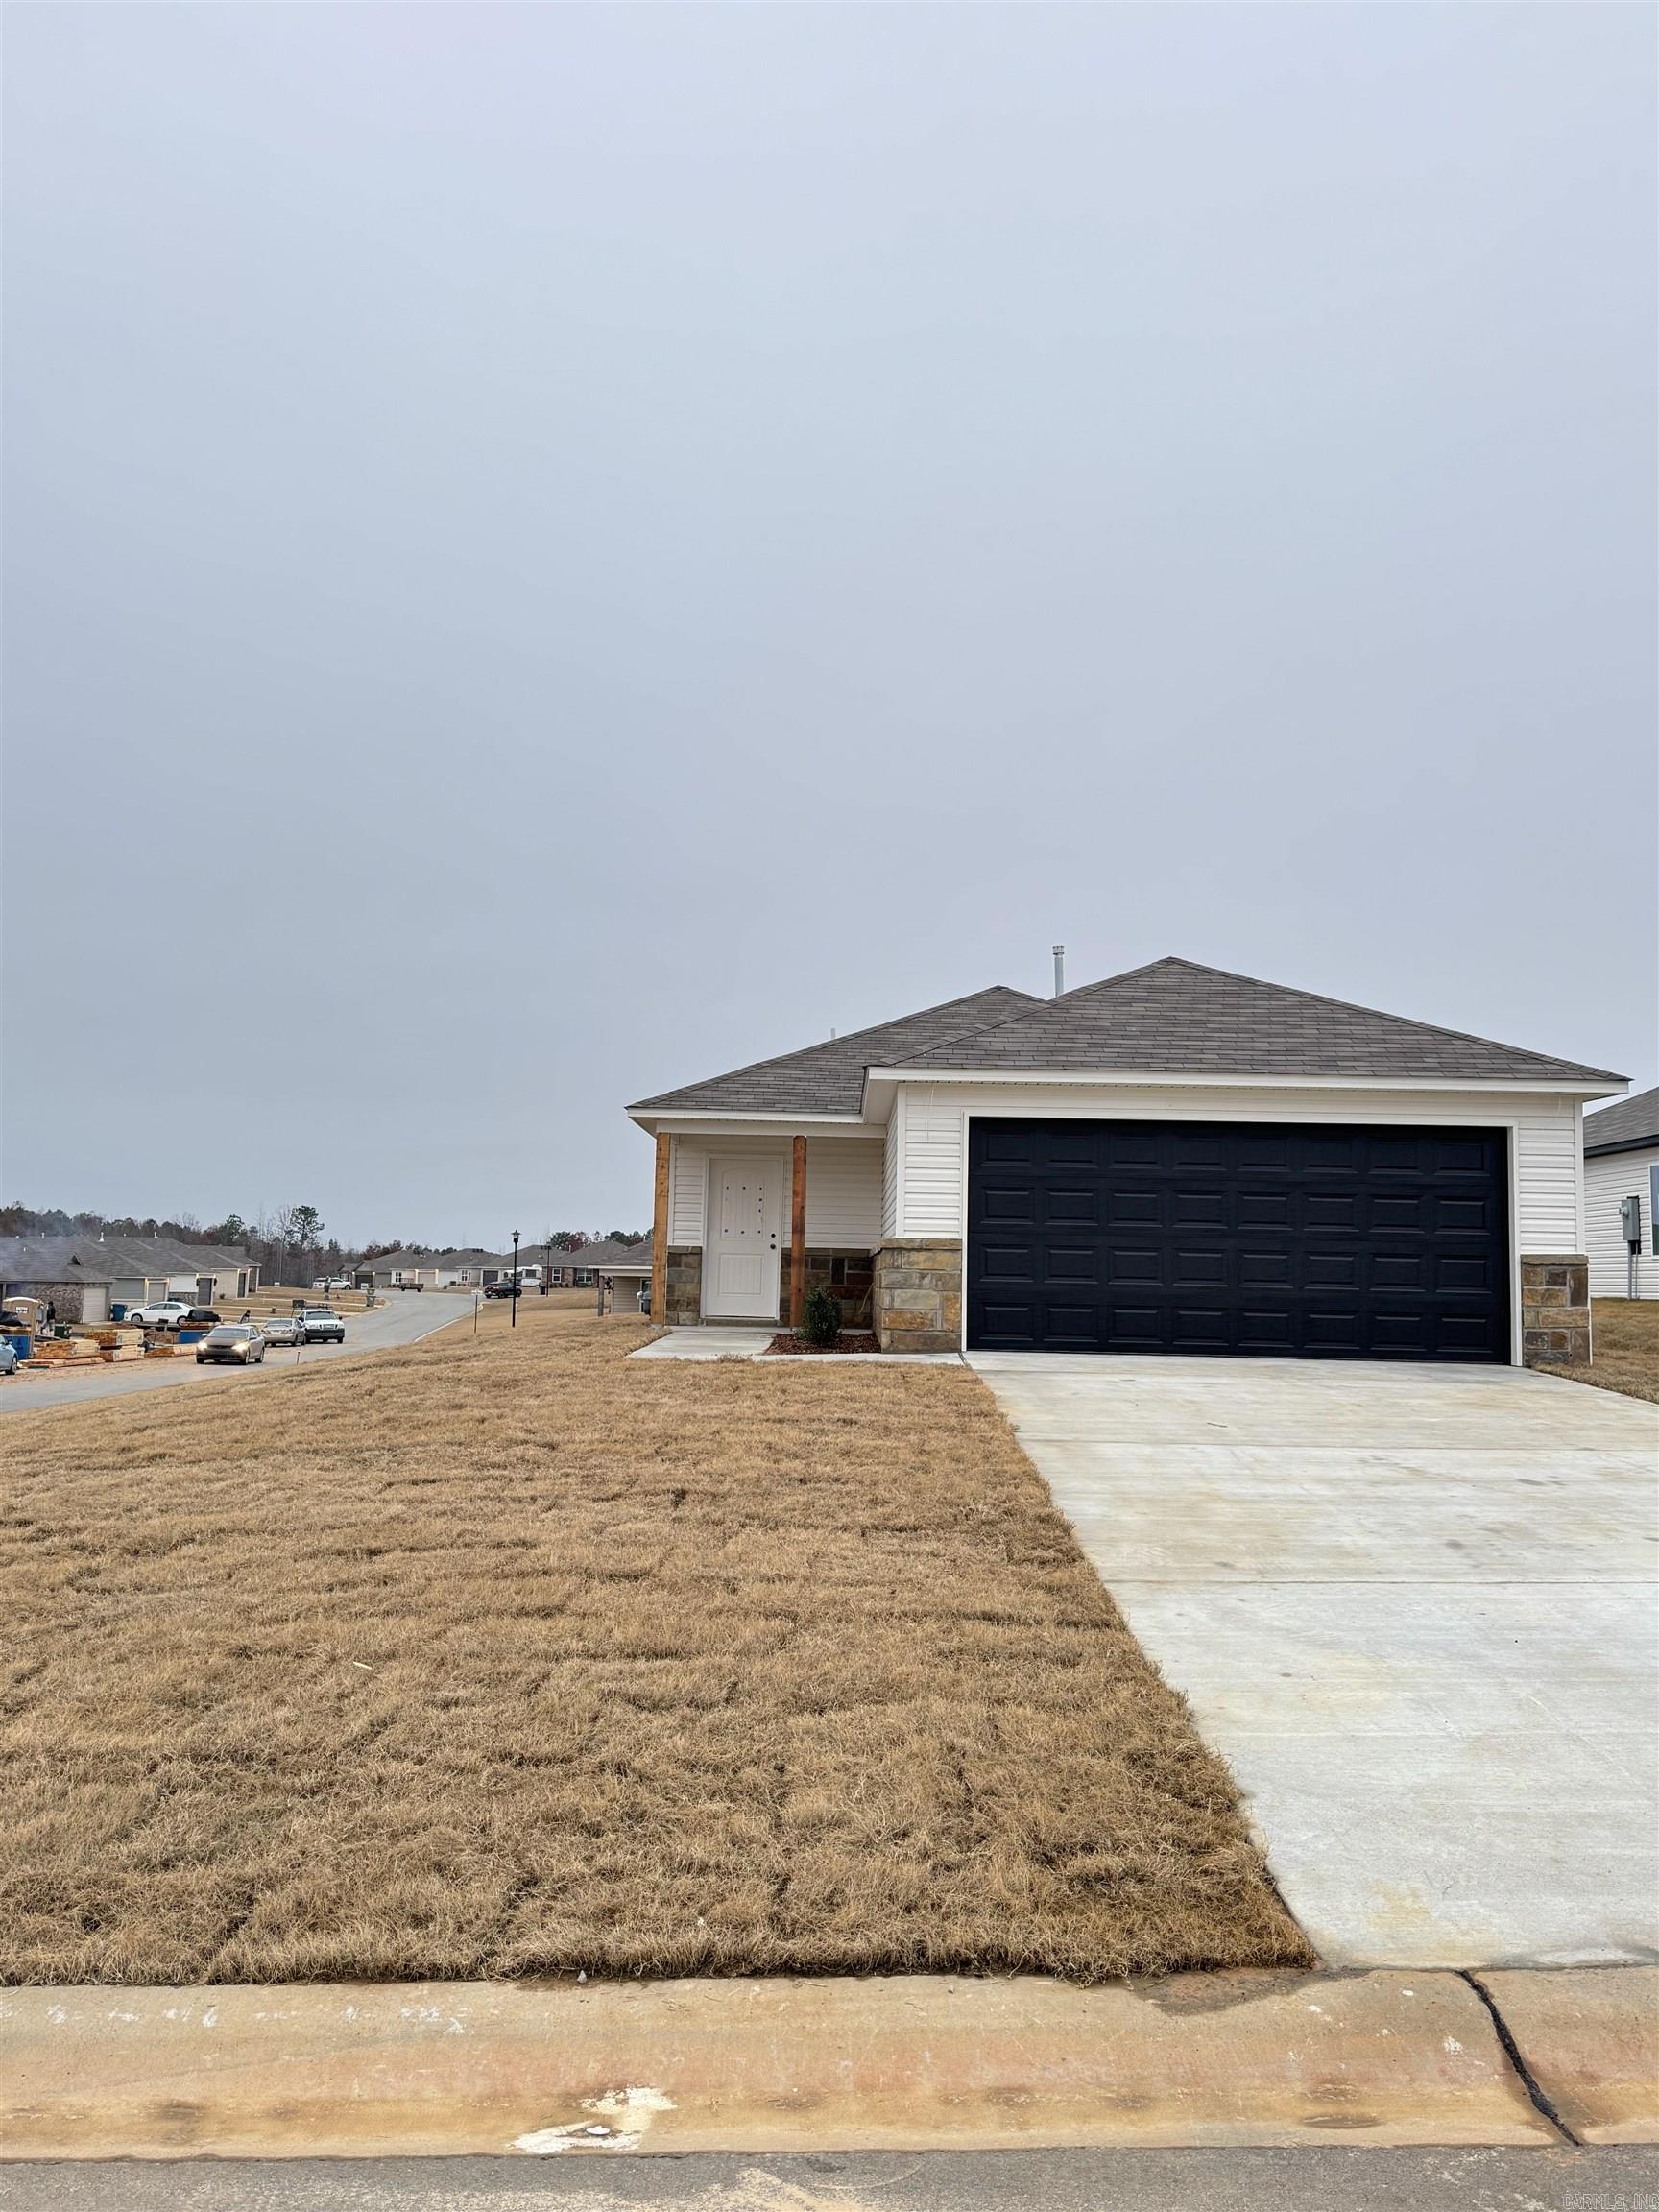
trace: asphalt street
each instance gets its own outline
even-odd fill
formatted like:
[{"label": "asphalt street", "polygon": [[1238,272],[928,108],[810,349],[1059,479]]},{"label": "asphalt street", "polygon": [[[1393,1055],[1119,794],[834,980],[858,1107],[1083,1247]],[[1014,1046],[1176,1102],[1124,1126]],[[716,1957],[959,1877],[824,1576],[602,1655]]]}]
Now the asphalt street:
[{"label": "asphalt street", "polygon": [[775,2157],[707,2155],[538,2160],[228,2161],[0,2165],[0,2204],[9,2212],[529,2212],[533,2206],[589,2212],[1659,2212],[1659,2151],[1641,2148],[1526,2150],[1334,2149],[1081,2150],[989,2152],[849,2153]]},{"label": "asphalt street", "polygon": [[[0,1413],[117,1399],[156,1389],[180,1387],[229,1389],[247,1388],[295,1369],[352,1354],[409,1344],[459,1321],[471,1321],[472,1294],[433,1291],[421,1293],[389,1293],[384,1302],[366,1313],[347,1313],[345,1345],[312,1344],[299,1348],[271,1346],[263,1362],[251,1368],[198,1364],[188,1348],[168,1358],[117,1365],[93,1364],[82,1372],[41,1370],[0,1378]],[[0,2207],[6,2202],[0,2186]]]}]

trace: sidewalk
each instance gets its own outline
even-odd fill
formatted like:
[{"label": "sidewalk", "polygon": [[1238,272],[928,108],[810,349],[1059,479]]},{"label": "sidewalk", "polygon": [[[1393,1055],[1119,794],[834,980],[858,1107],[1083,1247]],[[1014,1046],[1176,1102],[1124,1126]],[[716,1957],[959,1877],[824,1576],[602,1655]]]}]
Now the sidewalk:
[{"label": "sidewalk", "polygon": [[1394,1968],[1356,1974],[1227,1973],[1087,1989],[1035,1978],[913,1977],[556,1984],[319,1985],[162,1989],[30,1987],[0,1994],[0,2077],[9,2085],[0,2153],[11,2159],[250,2158],[1021,2150],[1069,2147],[1546,2146],[1659,2143],[1659,1968],[1465,1975]]}]

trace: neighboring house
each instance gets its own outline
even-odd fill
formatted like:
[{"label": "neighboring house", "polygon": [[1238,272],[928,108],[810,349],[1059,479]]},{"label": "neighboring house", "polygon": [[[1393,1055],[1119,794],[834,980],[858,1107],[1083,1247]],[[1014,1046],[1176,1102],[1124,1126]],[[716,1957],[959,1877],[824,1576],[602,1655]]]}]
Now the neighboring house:
[{"label": "neighboring house", "polygon": [[398,1249],[357,1263],[351,1270],[353,1286],[359,1288],[413,1287],[418,1283],[423,1286],[436,1285],[438,1271],[432,1255]]},{"label": "neighboring house", "polygon": [[829,1284],[850,1324],[873,1325],[882,1346],[1533,1362],[1587,1357],[1589,1311],[1578,1144],[1582,1103],[1623,1088],[1622,1075],[1171,958],[1046,1000],[999,987],[636,1103],[630,1117],[656,1139],[653,1313],[671,1322],[799,1320],[808,1286]]},{"label": "neighboring house", "polygon": [[553,1249],[550,1264],[546,1270],[550,1287],[592,1286],[594,1282],[593,1270],[589,1256],[598,1247],[594,1242],[572,1250]]},{"label": "neighboring house", "polygon": [[180,1245],[169,1239],[96,1237],[0,1239],[0,1286],[50,1298],[60,1320],[105,1321],[116,1306],[128,1307],[175,1295],[206,1306],[223,1306],[244,1301],[259,1285],[259,1266],[240,1248]]},{"label": "neighboring house", "polygon": [[438,1258],[432,1271],[438,1286],[481,1287],[510,1270],[511,1262],[508,1256],[472,1248],[445,1253]]},{"label": "neighboring house", "polygon": [[640,1294],[652,1277],[652,1238],[649,1235],[638,1244],[622,1244],[609,1238],[581,1248],[580,1255],[588,1280],[599,1288],[601,1312],[605,1310],[606,1292],[610,1292],[612,1313],[637,1315],[640,1309]]},{"label": "neighboring house", "polygon": [[[351,1271],[354,1286],[384,1288],[482,1287],[512,1272],[512,1255],[469,1248],[437,1253],[397,1250],[361,1262]],[[526,1247],[520,1256],[520,1272],[532,1262],[535,1251]]]},{"label": "neighboring house", "polygon": [[1659,1298],[1659,1089],[1652,1089],[1586,1115],[1582,1123],[1585,1222],[1592,1295],[1622,1298],[1631,1295],[1630,1256],[1623,1227],[1621,1201],[1630,1195],[1641,1200],[1641,1242],[1635,1269],[1636,1295]]}]

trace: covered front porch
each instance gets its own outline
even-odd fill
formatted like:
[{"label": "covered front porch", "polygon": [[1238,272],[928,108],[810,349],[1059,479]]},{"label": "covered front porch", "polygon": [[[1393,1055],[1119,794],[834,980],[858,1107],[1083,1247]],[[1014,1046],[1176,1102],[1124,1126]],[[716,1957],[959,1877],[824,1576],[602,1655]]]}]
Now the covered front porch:
[{"label": "covered front porch", "polygon": [[657,1127],[651,1313],[671,1326],[801,1327],[808,1290],[821,1285],[836,1298],[847,1329],[872,1328],[876,1267],[882,1231],[883,1133],[878,1129],[851,1133],[843,1120],[832,1127],[723,1122],[716,1126]]}]

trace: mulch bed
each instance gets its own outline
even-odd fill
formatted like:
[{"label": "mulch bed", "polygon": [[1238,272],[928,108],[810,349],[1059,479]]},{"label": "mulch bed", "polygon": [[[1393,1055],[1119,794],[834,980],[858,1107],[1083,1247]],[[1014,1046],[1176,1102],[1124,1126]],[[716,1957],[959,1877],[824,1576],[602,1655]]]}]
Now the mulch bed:
[{"label": "mulch bed", "polygon": [[843,1331],[834,1345],[825,1345],[809,1342],[790,1332],[782,1332],[773,1337],[767,1351],[772,1354],[836,1356],[875,1353],[879,1350],[878,1338],[873,1333]]}]

